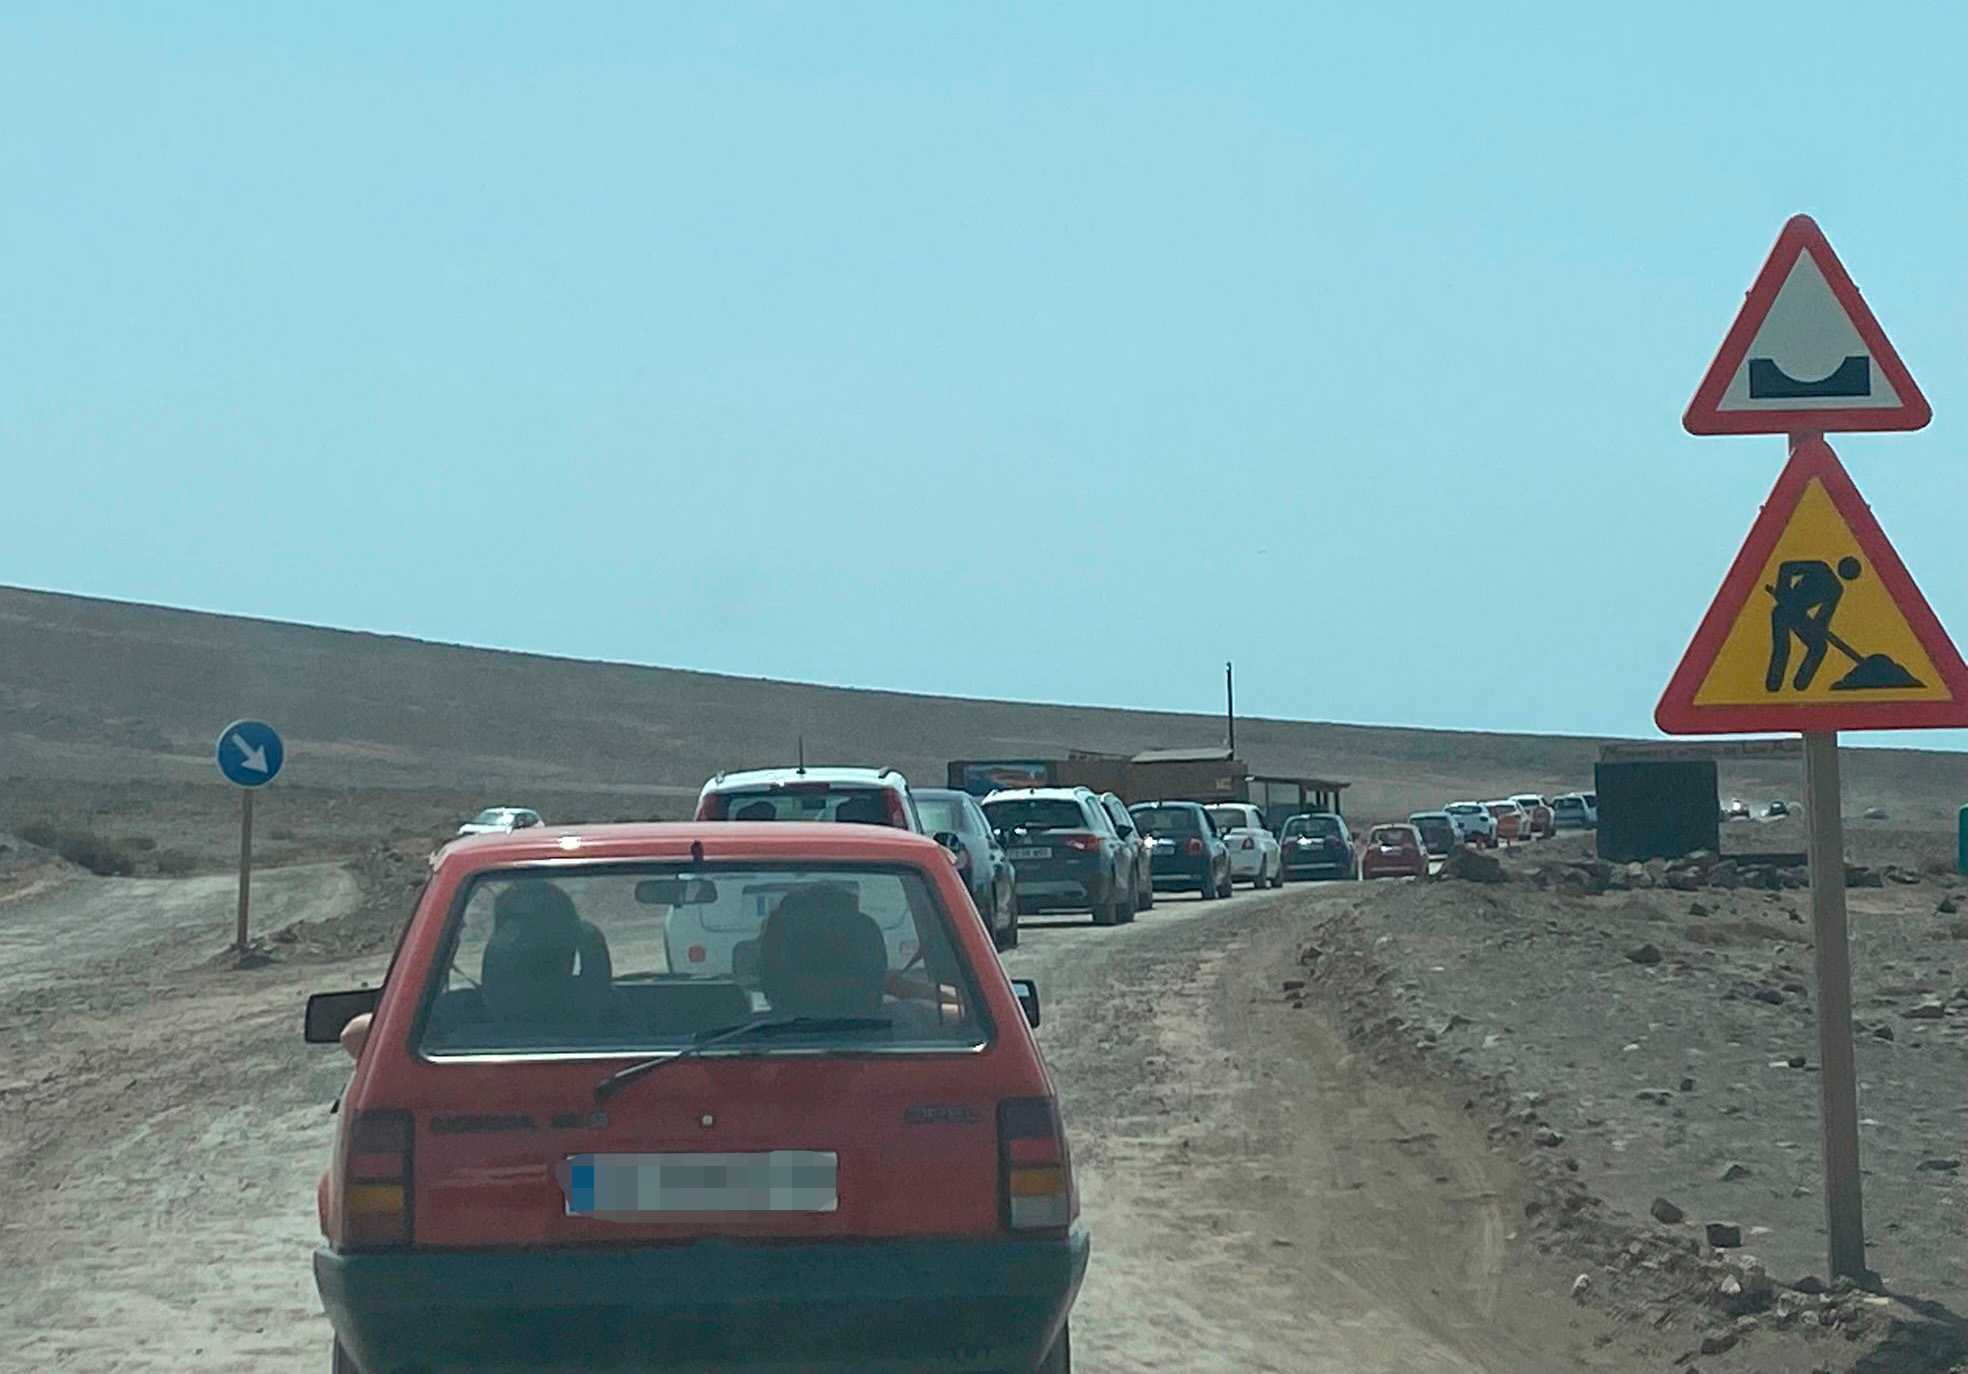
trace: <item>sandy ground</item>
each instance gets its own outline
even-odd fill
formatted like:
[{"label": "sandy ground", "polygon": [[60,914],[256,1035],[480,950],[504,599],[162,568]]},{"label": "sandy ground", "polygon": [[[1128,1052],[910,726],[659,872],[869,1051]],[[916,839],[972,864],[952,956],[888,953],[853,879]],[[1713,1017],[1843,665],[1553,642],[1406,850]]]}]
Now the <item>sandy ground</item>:
[{"label": "sandy ground", "polygon": [[1524,1187],[1474,1128],[1441,1101],[1369,1079],[1324,1021],[1265,995],[1312,912],[1329,902],[1334,890],[1309,888],[1213,906],[1173,900],[1123,931],[1035,929],[1008,962],[1013,972],[1039,977],[1050,1017],[1042,1034],[1059,1081],[1096,1246],[1096,1262],[1075,1316],[1076,1355],[1084,1369],[1107,1371],[1551,1371],[1655,1367],[1626,1349],[1594,1349],[1612,1324],[1559,1298],[1552,1278],[1509,1239]]},{"label": "sandy ground", "polygon": [[[1011,969],[1040,979],[1049,1015],[1042,1034],[1067,1113],[1097,1254],[1074,1321],[1082,1370],[1538,1372],[1663,1369],[1689,1343],[1687,1320],[1666,1331],[1569,1295],[1575,1260],[1535,1243],[1522,1222],[1543,1188],[1448,1087],[1419,1074],[1389,1071],[1350,1043],[1348,1022],[1277,994],[1309,936],[1384,892],[1425,893],[1425,884],[1331,884],[1208,904],[1173,898],[1129,926],[1102,930],[1068,919],[1033,920]],[[0,1244],[10,1260],[0,1271],[0,1371],[319,1371],[328,1341],[307,1268],[316,1233],[312,1191],[332,1133],[329,1106],[347,1077],[338,1052],[301,1044],[298,1013],[306,991],[378,978],[382,957],[230,970],[210,963],[229,933],[225,893],[194,879],[165,894],[144,883],[78,880],[20,897],[5,916],[90,934],[92,962],[17,974],[0,989]],[[314,865],[267,875],[269,889],[317,913],[353,900],[351,876]],[[1812,1367],[1774,1335],[1701,1368],[1755,1371]]]}]

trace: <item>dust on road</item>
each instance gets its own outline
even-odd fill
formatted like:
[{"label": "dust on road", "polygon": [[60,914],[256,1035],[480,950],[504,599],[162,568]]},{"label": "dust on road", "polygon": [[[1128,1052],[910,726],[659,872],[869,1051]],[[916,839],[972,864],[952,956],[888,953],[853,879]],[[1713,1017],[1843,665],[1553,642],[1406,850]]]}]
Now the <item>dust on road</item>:
[{"label": "dust on road", "polygon": [[1246,895],[1228,903],[1167,902],[1122,930],[1034,928],[1006,963],[1014,974],[1039,978],[1047,1016],[1041,1035],[1061,1093],[1094,1242],[1094,1260],[1074,1317],[1076,1354],[1085,1368],[1116,1374],[1138,1371],[1489,1371],[1506,1374],[1642,1367],[1614,1348],[1594,1348],[1604,1319],[1557,1296],[1547,1275],[1505,1242],[1523,1187],[1470,1124],[1428,1098],[1369,1080],[1318,1015],[1280,1002],[1276,979],[1291,968],[1305,924],[1352,884]]}]

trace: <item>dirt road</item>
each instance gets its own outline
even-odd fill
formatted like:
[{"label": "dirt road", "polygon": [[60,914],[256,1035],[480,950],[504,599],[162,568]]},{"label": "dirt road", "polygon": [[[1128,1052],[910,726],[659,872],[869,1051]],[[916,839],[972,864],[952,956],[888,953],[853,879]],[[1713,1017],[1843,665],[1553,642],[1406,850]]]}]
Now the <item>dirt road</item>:
[{"label": "dirt road", "polygon": [[[1069,1118],[1097,1254],[1075,1319],[1080,1368],[1091,1371],[1509,1371],[1651,1368],[1618,1345],[1594,1349],[1603,1318],[1566,1300],[1508,1239],[1519,1186],[1454,1110],[1366,1078],[1315,1012],[1283,1005],[1276,990],[1299,932],[1344,889],[1308,887],[1209,904],[1172,898],[1127,928],[1035,921],[1011,967],[1042,980],[1046,1043]],[[303,991],[376,977],[381,964],[235,972],[195,967],[226,935],[197,924],[138,974],[0,990],[0,1059],[25,1071],[0,1090],[0,1328],[0,1370],[133,1374],[184,1370],[312,1373],[325,1368],[328,1333],[312,1292],[313,1186],[332,1132],[328,1106],[347,1075],[338,1053],[299,1044],[298,1011]],[[120,886],[91,884],[101,942],[155,935],[155,911],[199,909],[201,887],[146,900]],[[268,884],[323,882],[298,870]]]},{"label": "dirt road", "polygon": [[[232,875],[176,879],[98,879],[63,868],[0,900],[0,997],[76,975],[98,979],[106,965],[156,951],[166,966],[189,964],[226,948],[236,923],[237,877]],[[252,883],[251,921],[254,930],[272,929],[302,918],[330,919],[353,908],[358,894],[355,878],[340,865],[316,864],[259,871]]]},{"label": "dirt road", "polygon": [[1343,884],[1246,895],[1215,905],[1174,898],[1122,930],[1033,928],[1007,962],[1014,974],[1039,978],[1046,1016],[1041,1034],[1062,1095],[1096,1251],[1074,1322],[1076,1358],[1093,1371],[1491,1371],[1512,1374],[1635,1367],[1632,1355],[1593,1347],[1600,1319],[1554,1293],[1552,1281],[1506,1242],[1523,1197],[1478,1130],[1436,1102],[1366,1078],[1324,1021],[1277,996],[1308,920],[1352,886]]}]

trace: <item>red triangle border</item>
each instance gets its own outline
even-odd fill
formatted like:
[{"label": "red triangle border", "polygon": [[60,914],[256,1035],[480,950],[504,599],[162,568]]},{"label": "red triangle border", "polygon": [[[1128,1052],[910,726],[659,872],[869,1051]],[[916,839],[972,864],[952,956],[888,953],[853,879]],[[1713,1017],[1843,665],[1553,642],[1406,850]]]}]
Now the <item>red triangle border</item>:
[{"label": "red triangle border", "polygon": [[[1798,444],[1762,508],[1656,708],[1654,721],[1665,734],[1683,735],[1968,727],[1968,668],[1832,449],[1820,438]],[[1754,593],[1762,569],[1813,478],[1819,480],[1934,667],[1952,700],[1911,702],[1864,702],[1698,706],[1694,701],[1741,610]]]},{"label": "red triangle border", "polygon": [[[1903,431],[1923,428],[1931,420],[1931,407],[1813,218],[1799,213],[1786,223],[1683,416],[1684,429],[1696,435],[1771,433],[1802,434],[1841,431]],[[1721,412],[1719,404],[1799,255],[1808,251],[1901,403],[1893,408],[1812,409]]]}]

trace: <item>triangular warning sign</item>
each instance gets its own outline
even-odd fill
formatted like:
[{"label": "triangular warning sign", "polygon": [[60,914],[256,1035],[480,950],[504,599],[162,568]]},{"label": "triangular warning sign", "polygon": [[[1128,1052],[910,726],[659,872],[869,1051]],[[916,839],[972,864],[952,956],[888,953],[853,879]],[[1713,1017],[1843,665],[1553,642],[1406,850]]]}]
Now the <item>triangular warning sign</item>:
[{"label": "triangular warning sign", "polygon": [[1821,439],[1796,447],[1655,710],[1656,723],[1668,734],[1760,733],[1968,726],[1968,669],[1833,452]]},{"label": "triangular warning sign", "polygon": [[1926,426],[1932,410],[1814,220],[1799,214],[1786,224],[1684,416],[1684,428],[1695,434],[1791,433],[1909,430]]}]

